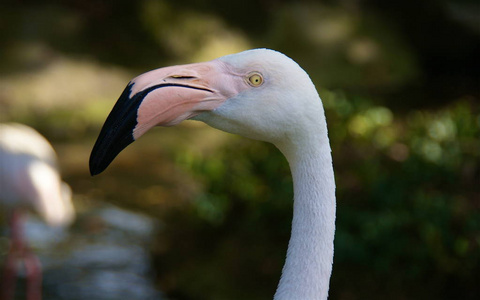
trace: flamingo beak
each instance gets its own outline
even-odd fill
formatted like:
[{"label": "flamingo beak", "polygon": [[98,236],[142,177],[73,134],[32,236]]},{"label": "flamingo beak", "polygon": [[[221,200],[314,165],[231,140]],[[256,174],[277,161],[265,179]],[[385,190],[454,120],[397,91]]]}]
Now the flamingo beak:
[{"label": "flamingo beak", "polygon": [[227,100],[244,89],[245,82],[239,79],[237,75],[230,71],[231,67],[220,61],[216,60],[208,62],[168,67],[152,70],[137,77],[128,84],[113,108],[106,120],[94,146],[90,158],[90,172],[92,176],[100,173],[105,170],[108,166],[121,151],[151,128],[155,126],[172,126],[206,111],[214,110]]}]

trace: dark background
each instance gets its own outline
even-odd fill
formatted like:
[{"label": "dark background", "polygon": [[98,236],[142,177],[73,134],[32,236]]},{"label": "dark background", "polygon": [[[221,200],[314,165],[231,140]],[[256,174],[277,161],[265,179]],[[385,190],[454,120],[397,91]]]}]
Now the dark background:
[{"label": "dark background", "polygon": [[462,0],[374,1],[347,0],[341,1],[170,1],[152,0],[130,1],[3,1],[0,7],[0,121],[15,121],[32,125],[51,140],[59,155],[64,178],[73,188],[77,205],[106,201],[133,211],[145,213],[163,222],[163,228],[150,245],[156,284],[170,299],[268,299],[273,296],[284,260],[290,229],[293,190],[288,166],[282,155],[272,146],[219,132],[194,122],[187,122],[179,127],[154,130],[123,152],[104,174],[91,179],[87,169],[89,152],[105,118],[129,79],[150,69],[173,64],[206,60],[251,48],[265,47],[279,50],[296,60],[313,78],[326,109],[337,184],[337,224],[334,265],[329,299],[475,299],[479,297],[480,194],[479,23],[479,1]]}]

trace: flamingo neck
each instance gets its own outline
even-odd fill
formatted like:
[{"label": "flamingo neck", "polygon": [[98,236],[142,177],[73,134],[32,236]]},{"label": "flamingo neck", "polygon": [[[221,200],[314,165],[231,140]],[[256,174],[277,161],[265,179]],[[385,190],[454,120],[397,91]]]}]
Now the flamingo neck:
[{"label": "flamingo neck", "polygon": [[294,184],[294,205],[291,237],[289,243],[286,260],[274,300],[308,300],[327,299],[333,260],[333,246],[335,226],[335,186],[331,154],[325,125],[313,137],[302,143],[297,142],[291,143],[289,147],[279,147],[286,156],[291,168]]}]

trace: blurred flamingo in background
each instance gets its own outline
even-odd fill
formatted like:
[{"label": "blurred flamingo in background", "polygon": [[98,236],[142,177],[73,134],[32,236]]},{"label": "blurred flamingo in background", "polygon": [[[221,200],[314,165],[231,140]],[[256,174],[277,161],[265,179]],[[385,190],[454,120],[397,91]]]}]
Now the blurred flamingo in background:
[{"label": "blurred flamingo in background", "polygon": [[71,191],[68,185],[61,180],[57,167],[57,158],[54,150],[48,141],[36,131],[30,127],[20,124],[11,123],[7,124],[0,124],[0,204],[7,217],[9,223],[11,243],[4,266],[1,295],[1,300],[9,300],[13,298],[15,292],[16,278],[18,274],[18,264],[22,262],[26,272],[27,287],[26,294],[27,300],[41,300],[41,282],[42,278],[40,262],[35,254],[29,249],[23,235],[22,226],[22,217],[25,210],[34,209],[49,225],[56,226],[69,224],[74,218],[74,210],[71,200]]}]

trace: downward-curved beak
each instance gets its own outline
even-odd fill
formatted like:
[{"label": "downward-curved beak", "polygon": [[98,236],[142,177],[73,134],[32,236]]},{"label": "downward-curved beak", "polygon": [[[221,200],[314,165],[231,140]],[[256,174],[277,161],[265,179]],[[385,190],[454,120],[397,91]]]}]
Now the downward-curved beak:
[{"label": "downward-curved beak", "polygon": [[211,111],[218,107],[229,98],[238,93],[242,88],[243,81],[231,72],[229,66],[217,60],[209,62],[161,68],[142,74],[131,81],[126,87],[107,118],[92,151],[90,158],[90,172],[93,176],[105,170],[108,166],[121,151],[151,128],[157,125],[162,126],[172,126],[206,111]]}]

